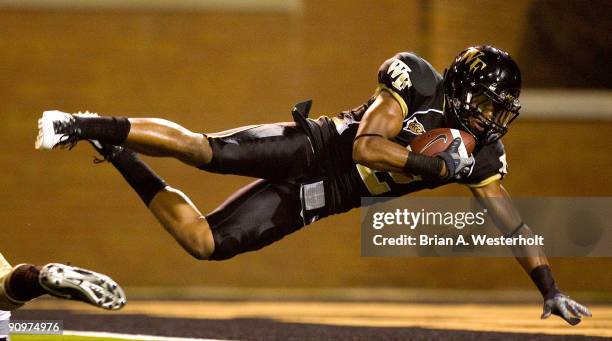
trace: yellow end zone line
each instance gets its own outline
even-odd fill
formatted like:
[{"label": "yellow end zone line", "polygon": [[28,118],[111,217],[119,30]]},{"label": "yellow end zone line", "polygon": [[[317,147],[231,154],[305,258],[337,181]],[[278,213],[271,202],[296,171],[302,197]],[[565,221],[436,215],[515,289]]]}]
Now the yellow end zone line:
[{"label": "yellow end zone line", "polygon": [[[543,321],[539,318],[542,307],[538,304],[505,304],[501,305],[483,304],[446,304],[351,302],[276,302],[248,301],[234,302],[212,301],[132,301],[119,313],[124,315],[140,314],[157,317],[223,320],[241,318],[265,318],[290,323],[320,324],[341,326],[392,327],[417,327],[433,329],[480,331],[566,335],[582,335],[612,337],[612,305],[595,305],[590,307],[594,317],[584,319],[580,325],[572,327],[556,316]],[[67,309],[78,312],[91,314],[106,313],[69,301],[49,301],[34,302],[30,305],[30,309]]]}]

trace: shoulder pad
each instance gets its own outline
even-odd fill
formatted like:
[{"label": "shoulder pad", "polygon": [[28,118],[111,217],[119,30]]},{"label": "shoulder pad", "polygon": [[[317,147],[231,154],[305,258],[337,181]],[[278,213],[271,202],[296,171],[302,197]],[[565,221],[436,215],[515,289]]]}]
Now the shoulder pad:
[{"label": "shoulder pad", "polygon": [[430,63],[412,52],[402,52],[397,54],[394,58],[399,59],[407,65],[411,70],[410,74],[412,81],[412,85],[419,94],[425,96],[430,96],[434,94],[437,88],[437,85],[442,78],[440,74],[432,67]]}]

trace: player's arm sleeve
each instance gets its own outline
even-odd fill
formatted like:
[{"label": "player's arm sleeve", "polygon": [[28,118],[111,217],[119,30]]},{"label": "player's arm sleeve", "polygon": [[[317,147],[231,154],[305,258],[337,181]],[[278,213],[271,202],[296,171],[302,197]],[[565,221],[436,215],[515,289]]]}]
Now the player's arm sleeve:
[{"label": "player's arm sleeve", "polygon": [[505,177],[508,171],[508,167],[506,159],[506,155],[504,147],[501,141],[485,146],[474,155],[475,161],[467,177],[466,177],[458,182],[466,185],[471,188],[477,188],[486,186]]},{"label": "player's arm sleeve", "polygon": [[411,104],[421,102],[423,97],[429,97],[435,94],[437,85],[441,80],[441,76],[437,73],[429,63],[415,54],[408,52],[401,52],[384,62],[379,69],[378,74],[378,83],[377,94],[381,91],[388,91],[400,103],[404,117],[408,115]]},{"label": "player's arm sleeve", "polygon": [[408,53],[398,53],[393,57],[385,61],[378,70],[378,86],[375,92],[387,91],[396,99],[402,108],[402,113],[405,118],[408,113],[408,104],[410,101],[411,92],[410,90],[413,85],[410,76],[412,69],[409,65],[411,61]]}]

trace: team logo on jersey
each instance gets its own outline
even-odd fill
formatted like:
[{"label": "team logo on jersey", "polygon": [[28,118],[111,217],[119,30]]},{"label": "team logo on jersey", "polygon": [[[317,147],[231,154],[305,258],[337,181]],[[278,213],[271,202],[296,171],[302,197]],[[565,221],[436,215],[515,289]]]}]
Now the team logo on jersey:
[{"label": "team logo on jersey", "polygon": [[407,122],[406,128],[412,133],[416,135],[419,135],[425,132],[425,129],[422,123],[419,122],[416,117],[414,117]]},{"label": "team logo on jersey", "polygon": [[409,73],[411,70],[406,64],[399,59],[395,59],[389,67],[387,72],[394,81],[392,83],[393,87],[400,91],[407,87],[411,87],[412,83],[409,77]]}]

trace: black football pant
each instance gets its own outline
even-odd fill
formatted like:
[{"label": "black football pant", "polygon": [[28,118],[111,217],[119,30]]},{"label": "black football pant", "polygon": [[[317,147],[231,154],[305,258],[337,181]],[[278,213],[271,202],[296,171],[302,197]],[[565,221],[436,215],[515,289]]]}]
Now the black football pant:
[{"label": "black football pant", "polygon": [[305,133],[293,124],[265,124],[214,134],[205,134],[213,150],[213,157],[210,163],[200,168],[216,173],[241,175],[255,177],[260,179],[246,186],[235,193],[214,211],[205,217],[211,227],[215,243],[215,249],[210,260],[224,260],[244,252],[258,250],[301,228],[305,224],[301,215],[302,207],[300,196],[301,181],[308,179],[314,163],[314,154],[310,143]]}]

